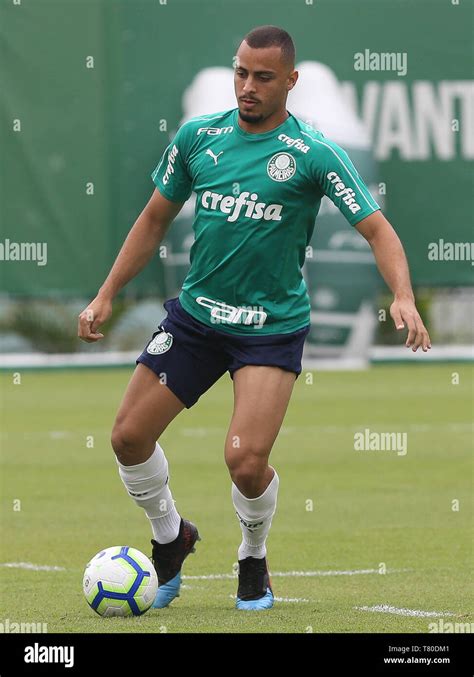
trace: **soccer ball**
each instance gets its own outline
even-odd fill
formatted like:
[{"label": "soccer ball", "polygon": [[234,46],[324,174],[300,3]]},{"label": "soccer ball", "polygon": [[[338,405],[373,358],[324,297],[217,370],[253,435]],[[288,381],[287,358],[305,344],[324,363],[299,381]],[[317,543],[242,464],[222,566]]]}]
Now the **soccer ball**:
[{"label": "soccer ball", "polygon": [[100,615],[105,617],[116,616],[137,616],[146,612],[151,606],[156,596],[158,588],[158,581],[156,572],[150,560],[141,552],[134,548],[126,546],[114,546],[101,551],[86,565],[83,581],[83,592],[90,607]]}]

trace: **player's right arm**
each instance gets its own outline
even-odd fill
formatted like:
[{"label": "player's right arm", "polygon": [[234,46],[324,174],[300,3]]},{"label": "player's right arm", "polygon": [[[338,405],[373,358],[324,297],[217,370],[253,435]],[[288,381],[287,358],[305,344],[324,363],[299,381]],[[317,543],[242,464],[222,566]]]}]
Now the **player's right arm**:
[{"label": "player's right arm", "polygon": [[191,194],[192,190],[192,181],[186,160],[188,148],[192,139],[192,127],[184,124],[178,131],[173,140],[165,150],[156,168],[151,176],[156,188],[147,204],[130,231],[108,276],[95,299],[80,313],[78,321],[78,337],[87,342],[96,342],[104,337],[97,329],[112,315],[112,301],[119,291],[144,268],[151,258],[164,237],[169,226]]},{"label": "player's right arm", "polygon": [[78,320],[78,337],[87,342],[96,342],[105,336],[97,330],[112,315],[112,300],[122,288],[143,269],[153,256],[164,237],[169,226],[182,208],[184,201],[176,202],[169,200],[160,193],[156,188],[149,201],[131,229],[116,259],[110,272],[95,298],[80,314]]}]

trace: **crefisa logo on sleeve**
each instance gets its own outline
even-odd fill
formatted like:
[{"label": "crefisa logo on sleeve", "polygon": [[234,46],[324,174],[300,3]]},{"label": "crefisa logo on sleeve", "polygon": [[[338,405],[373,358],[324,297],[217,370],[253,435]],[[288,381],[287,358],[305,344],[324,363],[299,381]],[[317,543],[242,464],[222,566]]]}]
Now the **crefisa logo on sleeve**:
[{"label": "crefisa logo on sleeve", "polygon": [[362,209],[355,199],[356,195],[353,189],[345,185],[337,173],[332,171],[327,174],[327,177],[331,183],[335,186],[335,191],[334,195],[337,197],[341,197],[342,201],[348,206],[353,215]]},{"label": "crefisa logo on sleeve", "polygon": [[166,170],[163,176],[163,184],[167,184],[169,180],[170,174],[174,173],[174,164],[179,151],[176,145],[174,145],[168,154],[168,162]]}]

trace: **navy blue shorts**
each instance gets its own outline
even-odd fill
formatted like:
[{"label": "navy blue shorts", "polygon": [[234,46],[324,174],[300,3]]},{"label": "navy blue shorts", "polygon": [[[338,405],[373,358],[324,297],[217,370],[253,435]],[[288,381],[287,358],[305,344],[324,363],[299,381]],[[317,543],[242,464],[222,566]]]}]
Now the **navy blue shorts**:
[{"label": "navy blue shorts", "polygon": [[309,325],[295,332],[290,333],[256,336],[238,336],[215,330],[199,321],[185,311],[176,297],[165,301],[164,306],[168,313],[135,363],[144,364],[156,373],[188,409],[228,370],[232,379],[236,370],[247,365],[277,366],[296,373],[296,378],[302,371],[301,363],[304,341],[310,329]]}]

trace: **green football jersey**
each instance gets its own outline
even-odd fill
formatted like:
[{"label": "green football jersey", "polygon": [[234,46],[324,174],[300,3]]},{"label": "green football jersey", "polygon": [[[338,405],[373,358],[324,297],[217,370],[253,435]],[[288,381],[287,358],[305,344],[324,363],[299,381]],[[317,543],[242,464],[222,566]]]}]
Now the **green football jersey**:
[{"label": "green football jersey", "polygon": [[263,133],[250,133],[239,127],[238,108],[193,118],[182,125],[152,174],[153,181],[162,195],[172,202],[185,202],[195,191],[196,203],[193,226],[194,241],[190,251],[190,267],[179,295],[183,308],[197,320],[217,330],[238,335],[258,335],[294,332],[310,324],[310,302],[302,272],[307,247],[310,242],[322,196],[327,194],[352,226],[380,208],[344,150],[292,114],[278,127]]}]

